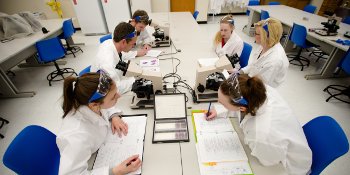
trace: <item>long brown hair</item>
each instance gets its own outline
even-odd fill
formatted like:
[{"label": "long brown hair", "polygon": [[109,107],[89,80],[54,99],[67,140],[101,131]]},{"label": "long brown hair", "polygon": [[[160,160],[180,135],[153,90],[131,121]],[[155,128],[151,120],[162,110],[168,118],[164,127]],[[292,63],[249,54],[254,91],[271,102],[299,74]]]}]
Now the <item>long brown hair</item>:
[{"label": "long brown hair", "polygon": [[[262,80],[257,77],[250,77],[246,74],[243,74],[238,77],[240,91],[242,96],[248,101],[247,112],[246,110],[247,115],[249,113],[253,116],[255,116],[257,111],[259,108],[265,101],[267,97],[266,94],[266,89],[264,84],[263,84]],[[227,80],[222,83],[220,87],[221,91],[224,95],[230,96],[231,99],[234,98],[238,98],[239,94],[235,88],[230,88],[232,87],[232,83],[228,82],[228,80]],[[231,104],[238,106],[240,105],[232,101],[231,102]]]},{"label": "long brown hair", "polygon": [[[232,29],[234,30],[234,22],[233,15],[228,15],[224,16],[222,19],[221,17],[220,24],[225,23],[225,24],[229,24]],[[221,35],[220,30],[216,33],[214,40],[214,44],[217,45],[221,43],[222,39]]]},{"label": "long brown hair", "polygon": [[[100,74],[98,73],[87,73],[79,77],[75,77],[71,76],[66,78],[64,81],[63,95],[64,99],[62,107],[64,112],[63,119],[71,110],[75,110],[74,111],[80,107],[78,106],[84,105],[88,105],[90,97],[96,92],[99,82]],[[102,103],[104,98],[101,98],[94,101],[98,103]]]}]

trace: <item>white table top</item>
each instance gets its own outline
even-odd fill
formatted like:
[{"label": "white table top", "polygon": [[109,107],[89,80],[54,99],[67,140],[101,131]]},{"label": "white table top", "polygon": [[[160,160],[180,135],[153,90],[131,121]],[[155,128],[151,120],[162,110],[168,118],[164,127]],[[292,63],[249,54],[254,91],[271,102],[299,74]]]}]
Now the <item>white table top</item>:
[{"label": "white table top", "polygon": [[[277,5],[273,6],[265,5],[258,6],[248,6],[248,9],[259,12],[259,13],[263,10],[268,11],[270,16],[281,21],[285,25],[292,27],[294,23],[305,26],[307,29],[314,28],[323,28],[322,22],[326,22],[327,18],[317,15],[306,12],[295,8],[283,5]],[[309,35],[322,41],[328,43],[345,51],[349,50],[349,46],[342,45],[335,42],[333,40],[341,39],[343,40],[348,39],[343,36],[346,31],[350,31],[350,25],[344,23],[340,23],[337,36],[321,36],[313,32],[308,32],[308,36]]]},{"label": "white table top", "polygon": [[[123,95],[122,99],[118,100],[118,105],[123,109],[125,114],[148,113],[148,118],[146,132],[143,167],[142,174],[147,175],[161,175],[165,174],[174,175],[181,175],[181,163],[183,168],[183,175],[200,175],[196,150],[192,121],[190,114],[190,110],[187,111],[190,142],[174,143],[152,144],[154,114],[153,109],[147,110],[133,110],[129,108],[132,96],[130,95]],[[200,29],[198,24],[194,20],[191,14],[187,12],[177,12],[173,13],[156,13],[150,14],[151,19],[155,20],[166,20],[170,21],[170,32],[171,38],[177,48],[182,51],[172,56],[181,60],[181,63],[178,68],[178,73],[190,86],[194,87],[196,74],[197,62],[197,58],[203,58],[216,57],[212,44],[214,36],[208,36],[205,32]],[[258,175],[261,174],[272,174],[279,175],[286,174],[283,169],[282,165],[267,167],[262,166],[255,158],[251,156],[249,148],[245,145],[243,145],[251,164],[254,173]],[[181,89],[182,92],[186,92],[187,97],[189,97],[189,102],[185,105],[192,107],[192,109],[205,109],[208,107],[208,103],[194,104],[188,91],[189,90]],[[161,73],[168,73],[172,72],[168,65],[172,62],[160,61]],[[174,68],[178,61],[174,61]],[[163,56],[159,58],[170,57],[170,56]],[[240,132],[239,128],[235,127],[238,132]],[[242,132],[239,136],[242,137]]]},{"label": "white table top", "polygon": [[46,34],[43,34],[41,30],[26,37],[21,38],[17,38],[11,41],[4,43],[0,43],[0,54],[1,52],[0,59],[0,64],[13,56],[29,47],[33,46],[36,42],[46,38],[46,37],[51,35],[57,32],[62,29],[62,27],[64,19],[51,19],[47,20],[39,20],[43,27],[50,31]]}]

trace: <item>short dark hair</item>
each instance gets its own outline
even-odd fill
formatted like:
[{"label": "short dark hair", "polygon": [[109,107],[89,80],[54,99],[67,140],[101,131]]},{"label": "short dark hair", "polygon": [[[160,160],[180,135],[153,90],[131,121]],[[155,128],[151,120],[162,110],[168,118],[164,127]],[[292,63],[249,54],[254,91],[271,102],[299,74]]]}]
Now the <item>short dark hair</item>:
[{"label": "short dark hair", "polygon": [[[116,27],[115,27],[113,36],[113,40],[116,42],[118,42],[125,38],[127,35],[135,31],[135,29],[131,24],[124,22],[119,23]],[[130,39],[126,39],[127,42],[129,42],[132,40]]]},{"label": "short dark hair", "polygon": [[149,23],[149,17],[146,11],[142,10],[136,10],[132,16],[132,19],[134,19],[138,16],[140,16],[140,21],[136,21],[136,23],[140,22],[146,25],[150,24]]}]

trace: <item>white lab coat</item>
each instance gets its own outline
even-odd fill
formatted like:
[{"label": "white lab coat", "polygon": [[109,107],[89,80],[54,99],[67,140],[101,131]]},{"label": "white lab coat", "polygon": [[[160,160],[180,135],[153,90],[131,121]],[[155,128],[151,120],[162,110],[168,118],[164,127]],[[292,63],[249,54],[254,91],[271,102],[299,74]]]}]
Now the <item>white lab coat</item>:
[{"label": "white lab coat", "polygon": [[103,69],[108,72],[108,73],[111,77],[116,83],[120,94],[123,94],[131,90],[132,84],[134,83],[135,79],[134,77],[127,77],[123,76],[123,72],[115,68],[120,59],[117,51],[113,42],[113,40],[107,40],[100,44],[95,60],[91,66],[91,72],[95,72],[99,70],[99,69]]},{"label": "white lab coat", "polygon": [[223,47],[221,42],[217,45],[215,47],[215,51],[216,53],[219,57],[227,54],[230,56],[234,55],[236,52],[238,56],[240,56],[242,52],[244,44],[242,39],[233,31],[230,37],[230,38]]},{"label": "white lab coat", "polygon": [[106,110],[102,112],[103,116],[99,116],[87,107],[88,106],[83,105],[78,108],[76,112],[70,112],[63,120],[62,125],[58,134],[57,135],[56,142],[60,152],[60,156],[59,175],[75,175],[100,174],[104,174],[108,175],[112,167],[103,167],[89,171],[87,170],[88,166],[88,161],[93,153],[97,151],[105,141],[108,133],[108,129],[110,129],[108,119],[111,114],[110,112],[117,108],[112,108],[108,111]]},{"label": "white lab coat", "polygon": [[[122,55],[123,59],[131,59],[136,58],[137,54],[137,50],[136,49],[143,46],[144,44],[148,44],[150,45],[155,39],[152,35],[151,31],[152,31],[151,27],[148,25],[147,25],[144,30],[140,32],[140,34],[137,39],[136,43],[136,47],[132,50],[128,52],[122,52],[123,56]],[[154,29],[153,30],[154,32]]]},{"label": "white lab coat", "polygon": [[263,54],[258,58],[260,53],[262,52],[262,46],[258,46],[260,47],[250,56],[249,61],[247,66],[241,69],[244,73],[248,74],[251,77],[258,75],[262,79],[264,83],[269,85],[275,88],[277,87],[285,81],[289,64],[289,62],[285,52],[284,49],[280,43],[277,43],[271,48]]},{"label": "white lab coat", "polygon": [[[252,116],[249,114],[245,116],[240,124],[244,134],[244,143],[248,145],[252,151],[251,154],[257,158],[262,165],[267,166],[271,166],[281,162],[289,174],[298,175],[304,175],[308,173],[311,167],[312,159],[312,152],[308,145],[305,135],[301,126],[297,119],[288,105],[274,88],[266,85],[267,95],[267,100],[258,110],[256,116]],[[227,113],[227,109],[217,108],[218,104],[213,107],[215,107],[219,117],[220,117]]]}]

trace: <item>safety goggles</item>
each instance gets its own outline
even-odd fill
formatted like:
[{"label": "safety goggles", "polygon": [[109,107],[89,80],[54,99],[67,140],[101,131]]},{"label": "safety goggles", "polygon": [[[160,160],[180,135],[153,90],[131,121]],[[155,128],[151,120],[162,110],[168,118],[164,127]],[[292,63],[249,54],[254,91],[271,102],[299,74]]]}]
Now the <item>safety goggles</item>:
[{"label": "safety goggles", "polygon": [[262,27],[267,33],[267,37],[269,37],[268,22],[269,24],[268,19],[266,19],[263,24]]},{"label": "safety goggles", "polygon": [[89,102],[90,103],[101,98],[106,96],[108,93],[111,87],[112,80],[108,74],[104,70],[100,70],[96,72],[100,74],[99,81],[99,83],[96,92],[90,97]]},{"label": "safety goggles", "polygon": [[[230,85],[231,85],[229,90],[230,96],[230,97],[235,96],[237,96],[230,99],[237,104],[245,106],[248,106],[248,101],[241,95],[241,91],[240,90],[238,78],[239,74],[238,73],[234,73],[230,75],[230,76],[227,80]],[[232,95],[231,92],[235,92],[235,95]]]},{"label": "safety goggles", "polygon": [[[231,20],[227,20],[227,22],[232,23],[230,24],[234,25],[234,19],[229,19]],[[223,20],[227,17],[230,17],[230,15],[228,15],[224,16],[222,19],[221,17],[221,21],[225,21]]]},{"label": "safety goggles", "polygon": [[149,26],[151,24],[152,20],[148,18],[150,17],[147,16],[137,16],[134,18],[136,22],[146,22]]},{"label": "safety goggles", "polygon": [[137,37],[137,31],[136,30],[128,34],[124,37],[122,38],[127,39],[131,39],[135,37],[136,35]]}]

